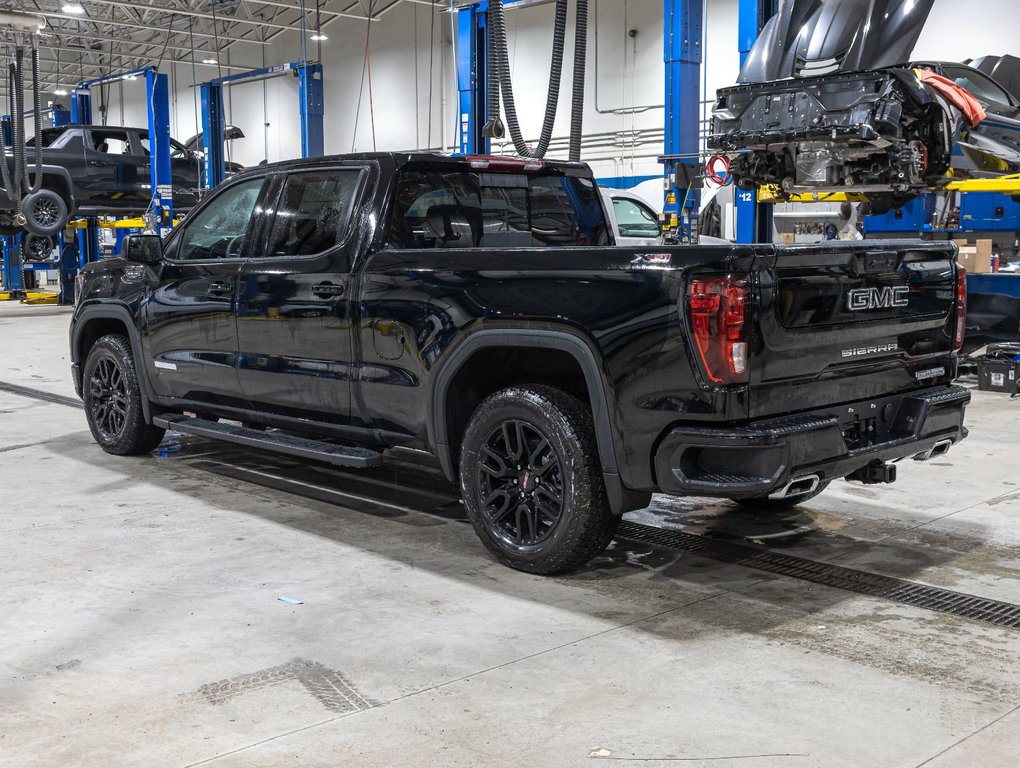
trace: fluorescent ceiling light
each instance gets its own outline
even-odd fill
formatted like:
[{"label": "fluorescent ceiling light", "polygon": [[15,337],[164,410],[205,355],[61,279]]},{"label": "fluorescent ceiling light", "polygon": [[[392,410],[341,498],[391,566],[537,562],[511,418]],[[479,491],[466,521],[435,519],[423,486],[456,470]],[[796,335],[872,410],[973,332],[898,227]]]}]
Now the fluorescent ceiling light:
[{"label": "fluorescent ceiling light", "polygon": [[84,14],[85,10],[83,6],[77,3],[65,3],[62,7],[62,12],[66,14],[79,15]]},{"label": "fluorescent ceiling light", "polygon": [[62,87],[57,87],[59,88],[54,89],[52,93],[57,96],[65,96],[68,94],[67,90]]},{"label": "fluorescent ceiling light", "polygon": [[207,58],[202,60],[202,64],[207,64],[214,65],[218,63],[217,59],[213,58]]},{"label": "fluorescent ceiling light", "polygon": [[310,36],[310,39],[314,41],[323,41],[328,40],[328,36],[320,32],[316,32]]}]

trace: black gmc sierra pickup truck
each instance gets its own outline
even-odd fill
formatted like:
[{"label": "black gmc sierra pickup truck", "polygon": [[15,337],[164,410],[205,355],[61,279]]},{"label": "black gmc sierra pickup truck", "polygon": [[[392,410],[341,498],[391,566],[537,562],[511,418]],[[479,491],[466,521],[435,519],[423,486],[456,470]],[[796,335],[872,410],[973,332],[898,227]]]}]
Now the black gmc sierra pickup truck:
[{"label": "black gmc sierra pickup truck", "polygon": [[967,435],[962,421],[970,393],[952,385],[965,323],[965,286],[952,244],[900,240],[799,246],[616,247],[590,170],[581,164],[489,157],[446,157],[417,154],[366,154],[276,164],[241,173],[216,189],[162,243],[154,236],[131,236],[121,257],[89,265],[81,275],[71,333],[73,373],[95,440],[110,454],[150,452],[170,429],[350,467],[375,466],[387,447],[406,446],[434,453],[450,481],[459,479],[466,510],[482,542],[506,565],[537,573],[561,572],[582,564],[609,545],[622,513],[648,505],[652,493],[722,497],[767,510],[805,501],[839,478],[868,483],[892,482],[898,459],[938,456]]}]

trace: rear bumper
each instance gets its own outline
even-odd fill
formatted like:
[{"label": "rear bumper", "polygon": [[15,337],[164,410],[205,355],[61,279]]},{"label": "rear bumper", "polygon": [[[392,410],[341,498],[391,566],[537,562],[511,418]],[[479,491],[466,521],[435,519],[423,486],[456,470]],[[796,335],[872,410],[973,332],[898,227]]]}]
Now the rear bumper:
[{"label": "rear bumper", "polygon": [[970,392],[962,387],[944,386],[921,392],[865,401],[728,428],[676,427],[663,436],[653,458],[659,490],[666,493],[734,498],[766,496],[788,485],[794,478],[816,474],[821,481],[843,478],[877,461],[887,462],[929,453],[938,444],[957,443],[968,435],[963,423],[965,407],[970,401]]}]

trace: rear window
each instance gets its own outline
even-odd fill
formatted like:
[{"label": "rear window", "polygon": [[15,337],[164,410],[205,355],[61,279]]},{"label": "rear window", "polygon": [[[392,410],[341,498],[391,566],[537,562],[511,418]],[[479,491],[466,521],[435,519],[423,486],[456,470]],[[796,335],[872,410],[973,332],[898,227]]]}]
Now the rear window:
[{"label": "rear window", "polygon": [[353,203],[361,176],[359,169],[334,169],[326,171],[297,172],[288,176],[276,207],[265,256],[308,256],[322,253],[340,244],[347,232]]},{"label": "rear window", "polygon": [[[60,137],[65,133],[64,129],[60,128],[42,129],[39,135],[40,141],[40,145],[45,148],[50,146]],[[26,142],[26,146],[36,146],[36,137],[31,137]]]},{"label": "rear window", "polygon": [[438,248],[515,248],[549,246],[587,246],[608,244],[607,229],[597,189],[590,179],[553,175],[422,171],[408,170],[400,174],[388,245],[393,248],[423,249]]}]

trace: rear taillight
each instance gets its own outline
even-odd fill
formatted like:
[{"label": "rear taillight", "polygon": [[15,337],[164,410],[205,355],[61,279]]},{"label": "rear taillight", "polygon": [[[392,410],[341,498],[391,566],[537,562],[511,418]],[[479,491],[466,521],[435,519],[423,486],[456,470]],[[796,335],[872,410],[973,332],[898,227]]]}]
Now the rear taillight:
[{"label": "rear taillight", "polygon": [[966,272],[965,268],[957,264],[956,289],[956,321],[954,339],[954,347],[957,352],[963,348],[966,332],[967,308],[967,291]]},{"label": "rear taillight", "polygon": [[730,276],[692,281],[689,298],[689,308],[693,334],[704,371],[710,381],[716,384],[732,384],[743,383],[748,380],[748,354],[746,308],[748,302],[747,281]]}]

